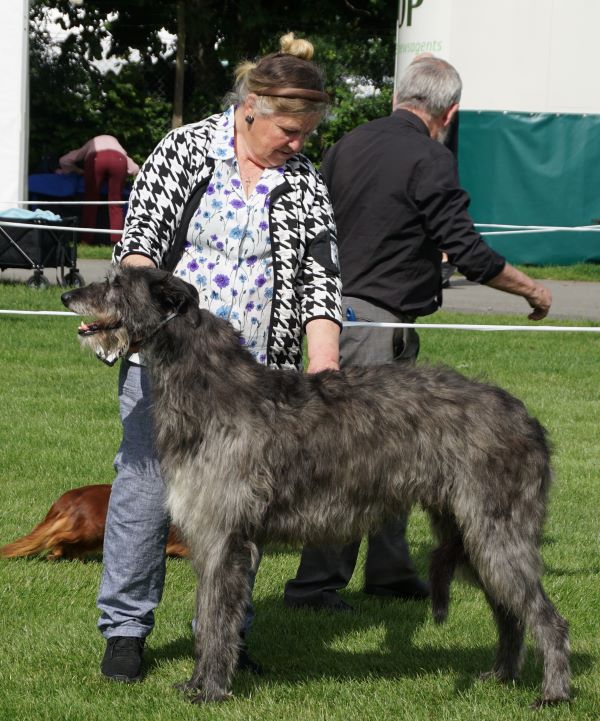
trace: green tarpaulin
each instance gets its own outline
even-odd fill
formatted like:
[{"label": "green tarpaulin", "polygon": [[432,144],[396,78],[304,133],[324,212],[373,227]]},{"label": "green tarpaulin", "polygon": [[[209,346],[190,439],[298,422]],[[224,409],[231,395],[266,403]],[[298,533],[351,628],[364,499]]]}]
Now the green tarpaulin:
[{"label": "green tarpaulin", "polygon": [[[471,196],[471,213],[476,223],[573,227],[591,225],[600,215],[600,115],[538,114],[460,110],[459,169],[462,184]],[[480,227],[488,243],[512,263],[539,265],[557,264],[566,265],[581,262],[600,262],[600,225],[598,232],[539,232],[528,234],[490,236]]]}]

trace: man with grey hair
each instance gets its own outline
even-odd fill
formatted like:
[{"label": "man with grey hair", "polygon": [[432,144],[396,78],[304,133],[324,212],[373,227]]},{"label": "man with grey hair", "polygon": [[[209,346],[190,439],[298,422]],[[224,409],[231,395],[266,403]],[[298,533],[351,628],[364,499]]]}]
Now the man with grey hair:
[{"label": "man with grey hair", "polygon": [[[347,134],[327,152],[321,170],[331,194],[337,228],[343,292],[343,308],[346,319],[374,322],[412,322],[418,317],[434,313],[442,304],[441,252],[469,279],[523,297],[531,307],[530,320],[542,320],[550,310],[551,296],[546,288],[513,267],[487,245],[475,229],[467,210],[470,199],[459,183],[455,156],[442,143],[459,105],[462,80],[450,64],[436,57],[419,57],[407,69],[400,81],[391,116],[368,122]],[[337,594],[351,579],[359,548],[359,541],[343,547],[304,549],[296,578],[286,583],[285,602],[289,606],[346,610],[350,608]],[[370,537],[365,568],[365,591],[372,595],[419,600],[427,596],[427,586],[416,575],[405,540],[406,518],[402,518]],[[413,363],[418,355],[419,339],[414,329],[345,327],[340,339],[341,366],[390,362]],[[380,420],[385,434],[385,419]]]},{"label": "man with grey hair", "polygon": [[408,67],[401,77],[396,92],[394,102],[394,110],[401,107],[419,111],[425,114],[436,123],[437,128],[435,136],[432,132],[432,137],[440,142],[444,142],[448,128],[454,115],[458,109],[462,90],[462,80],[454,67],[442,59],[426,55],[417,57]]}]

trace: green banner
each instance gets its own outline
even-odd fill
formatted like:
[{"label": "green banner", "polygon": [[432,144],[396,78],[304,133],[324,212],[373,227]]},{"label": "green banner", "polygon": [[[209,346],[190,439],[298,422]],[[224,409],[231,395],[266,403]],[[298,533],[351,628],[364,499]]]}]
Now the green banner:
[{"label": "green banner", "polygon": [[[489,223],[509,225],[588,226],[600,217],[600,115],[520,113],[460,110],[459,169],[462,184],[471,196],[471,213],[476,223]],[[565,265],[581,262],[600,262],[600,225],[599,232],[561,231],[489,236],[480,228],[489,244],[512,263],[538,265],[560,264]]]}]

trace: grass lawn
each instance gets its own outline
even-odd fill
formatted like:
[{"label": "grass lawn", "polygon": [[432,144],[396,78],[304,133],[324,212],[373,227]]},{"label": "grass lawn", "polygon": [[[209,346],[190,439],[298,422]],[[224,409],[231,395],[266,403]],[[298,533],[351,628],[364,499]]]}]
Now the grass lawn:
[{"label": "grass lawn", "polygon": [[[171,686],[192,672],[191,620],[195,582],[188,562],[169,559],[165,592],[147,648],[147,675],[143,684],[128,686],[105,682],[97,671],[104,644],[96,628],[95,597],[101,571],[99,559],[50,563],[42,559],[0,561],[0,721],[98,721],[196,719],[243,721],[380,721],[389,719],[456,721],[520,719],[597,719],[600,706],[600,557],[598,449],[600,442],[600,336],[596,334],[486,333],[422,330],[422,361],[452,365],[468,375],[491,379],[518,395],[547,427],[554,445],[556,477],[543,542],[546,591],[571,625],[574,702],[569,706],[533,712],[527,706],[538,693],[542,670],[529,642],[523,678],[512,687],[476,680],[477,673],[492,666],[495,638],[491,615],[479,590],[457,583],[453,587],[450,615],[446,626],[434,626],[426,603],[379,602],[362,595],[360,568],[343,597],[356,607],[356,614],[336,615],[285,610],[282,600],[283,583],[295,573],[299,552],[281,547],[267,549],[255,588],[256,621],[249,643],[252,655],[268,670],[262,678],[241,673],[234,679],[234,700],[218,706],[198,707],[186,704]],[[0,346],[0,546],[29,531],[61,493],[76,486],[113,480],[112,460],[120,437],[116,396],[117,369],[106,367],[77,349],[74,317],[0,316],[3,337]],[[0,284],[0,308],[61,309],[58,288],[35,292],[20,285]],[[425,514],[416,509],[410,517],[409,540],[415,560],[424,575],[431,541]],[[516,323],[515,317],[438,314],[434,322]]]},{"label": "grass lawn", "polygon": [[89,245],[79,244],[77,247],[77,257],[83,259],[94,259],[111,260],[112,254],[113,246],[108,244],[96,245]]}]

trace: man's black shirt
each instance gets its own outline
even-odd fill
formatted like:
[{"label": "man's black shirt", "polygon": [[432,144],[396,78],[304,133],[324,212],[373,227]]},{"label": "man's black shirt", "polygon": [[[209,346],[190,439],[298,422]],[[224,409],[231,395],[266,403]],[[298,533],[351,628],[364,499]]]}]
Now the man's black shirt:
[{"label": "man's black shirt", "polygon": [[425,124],[418,116],[406,110],[397,110],[389,116],[362,125],[347,134],[326,153],[321,170],[330,191],[337,227],[342,281],[344,295],[361,298],[393,312],[420,315],[432,314],[441,304],[441,250],[446,251],[450,261],[470,280],[484,284],[502,271],[506,261],[488,246],[474,228],[468,211],[469,197],[459,184],[456,161],[451,152],[440,143],[432,139]]}]

